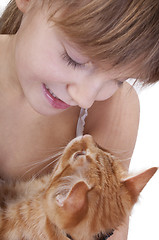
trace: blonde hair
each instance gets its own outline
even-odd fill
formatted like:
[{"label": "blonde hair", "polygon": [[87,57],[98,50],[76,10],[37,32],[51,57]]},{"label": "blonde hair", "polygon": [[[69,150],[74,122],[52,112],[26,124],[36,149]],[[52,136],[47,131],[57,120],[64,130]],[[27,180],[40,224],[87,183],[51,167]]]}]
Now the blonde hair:
[{"label": "blonde hair", "polygon": [[[48,3],[49,15],[49,20],[53,20],[56,24],[70,39],[84,50],[85,54],[95,61],[103,64],[110,62],[112,66],[122,66],[131,63],[133,63],[140,59],[140,74],[146,83],[149,84],[156,82],[159,78],[159,0],[80,0],[43,0],[42,2]],[[1,20],[1,26],[0,33],[6,33],[13,34],[17,32],[21,23],[22,15],[16,5],[15,0],[11,0],[3,14]],[[57,17],[51,6],[57,4],[57,11],[60,10],[61,14]]]}]

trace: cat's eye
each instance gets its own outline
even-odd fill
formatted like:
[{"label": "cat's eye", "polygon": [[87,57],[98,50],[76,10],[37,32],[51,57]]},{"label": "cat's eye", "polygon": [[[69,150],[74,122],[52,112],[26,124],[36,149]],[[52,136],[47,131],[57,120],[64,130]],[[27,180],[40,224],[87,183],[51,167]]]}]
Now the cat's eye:
[{"label": "cat's eye", "polygon": [[74,159],[79,158],[77,157],[82,156],[86,155],[86,152],[85,151],[78,151],[80,152],[76,152],[74,155]]}]

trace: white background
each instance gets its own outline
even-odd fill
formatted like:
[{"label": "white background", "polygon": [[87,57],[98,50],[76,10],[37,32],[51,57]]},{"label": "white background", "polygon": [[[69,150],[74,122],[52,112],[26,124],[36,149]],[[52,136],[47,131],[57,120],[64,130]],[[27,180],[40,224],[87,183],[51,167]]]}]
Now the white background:
[{"label": "white background", "polygon": [[[139,131],[135,149],[134,152],[131,163],[130,170],[134,172],[143,170],[153,166],[159,167],[159,84],[156,84],[155,86],[144,89],[138,92],[139,95],[141,112],[140,119]],[[142,192],[140,198],[138,202],[135,206],[133,210],[132,214],[130,218],[130,224],[128,240],[151,240],[149,239],[158,240],[159,238],[159,170]],[[1,13],[6,4],[10,1],[6,0],[0,0],[0,13]]]},{"label": "white background", "polygon": [[[150,167],[156,166],[159,167],[159,82],[156,85],[140,90],[139,91],[137,87],[140,103],[140,119],[139,130],[137,140],[130,167],[131,172],[141,171]],[[135,206],[133,210],[132,214],[130,218],[130,226],[128,240],[148,240],[152,239],[155,240],[159,240],[159,170],[146,186],[142,192],[140,198],[138,202]]]},{"label": "white background", "polygon": [[10,0],[0,0],[0,14],[2,11],[9,1]]}]

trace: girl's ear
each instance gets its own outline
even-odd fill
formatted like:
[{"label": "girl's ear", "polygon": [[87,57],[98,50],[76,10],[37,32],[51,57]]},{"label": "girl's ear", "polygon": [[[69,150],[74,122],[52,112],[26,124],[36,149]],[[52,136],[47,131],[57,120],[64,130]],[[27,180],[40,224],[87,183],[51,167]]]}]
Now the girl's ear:
[{"label": "girl's ear", "polygon": [[22,13],[25,13],[29,7],[30,5],[31,0],[16,0],[16,2],[17,6]]}]

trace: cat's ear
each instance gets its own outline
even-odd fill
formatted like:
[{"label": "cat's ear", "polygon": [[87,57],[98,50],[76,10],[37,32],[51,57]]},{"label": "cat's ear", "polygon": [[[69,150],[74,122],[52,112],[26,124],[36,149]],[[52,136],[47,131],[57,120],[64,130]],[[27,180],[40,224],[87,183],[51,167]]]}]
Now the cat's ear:
[{"label": "cat's ear", "polygon": [[126,187],[129,191],[131,195],[134,200],[135,201],[136,201],[140,193],[148,182],[152,177],[158,169],[157,167],[152,167],[154,168],[151,168],[135,176],[134,176],[122,181]]},{"label": "cat's ear", "polygon": [[90,189],[87,184],[83,181],[80,181],[73,186],[67,197],[59,197],[58,195],[56,199],[57,203],[57,204],[61,209],[65,215],[66,215],[73,220],[74,219],[74,223],[76,221],[74,218],[76,218],[77,217],[79,221],[83,216],[84,216],[87,211],[88,207],[88,201],[87,194]]}]

